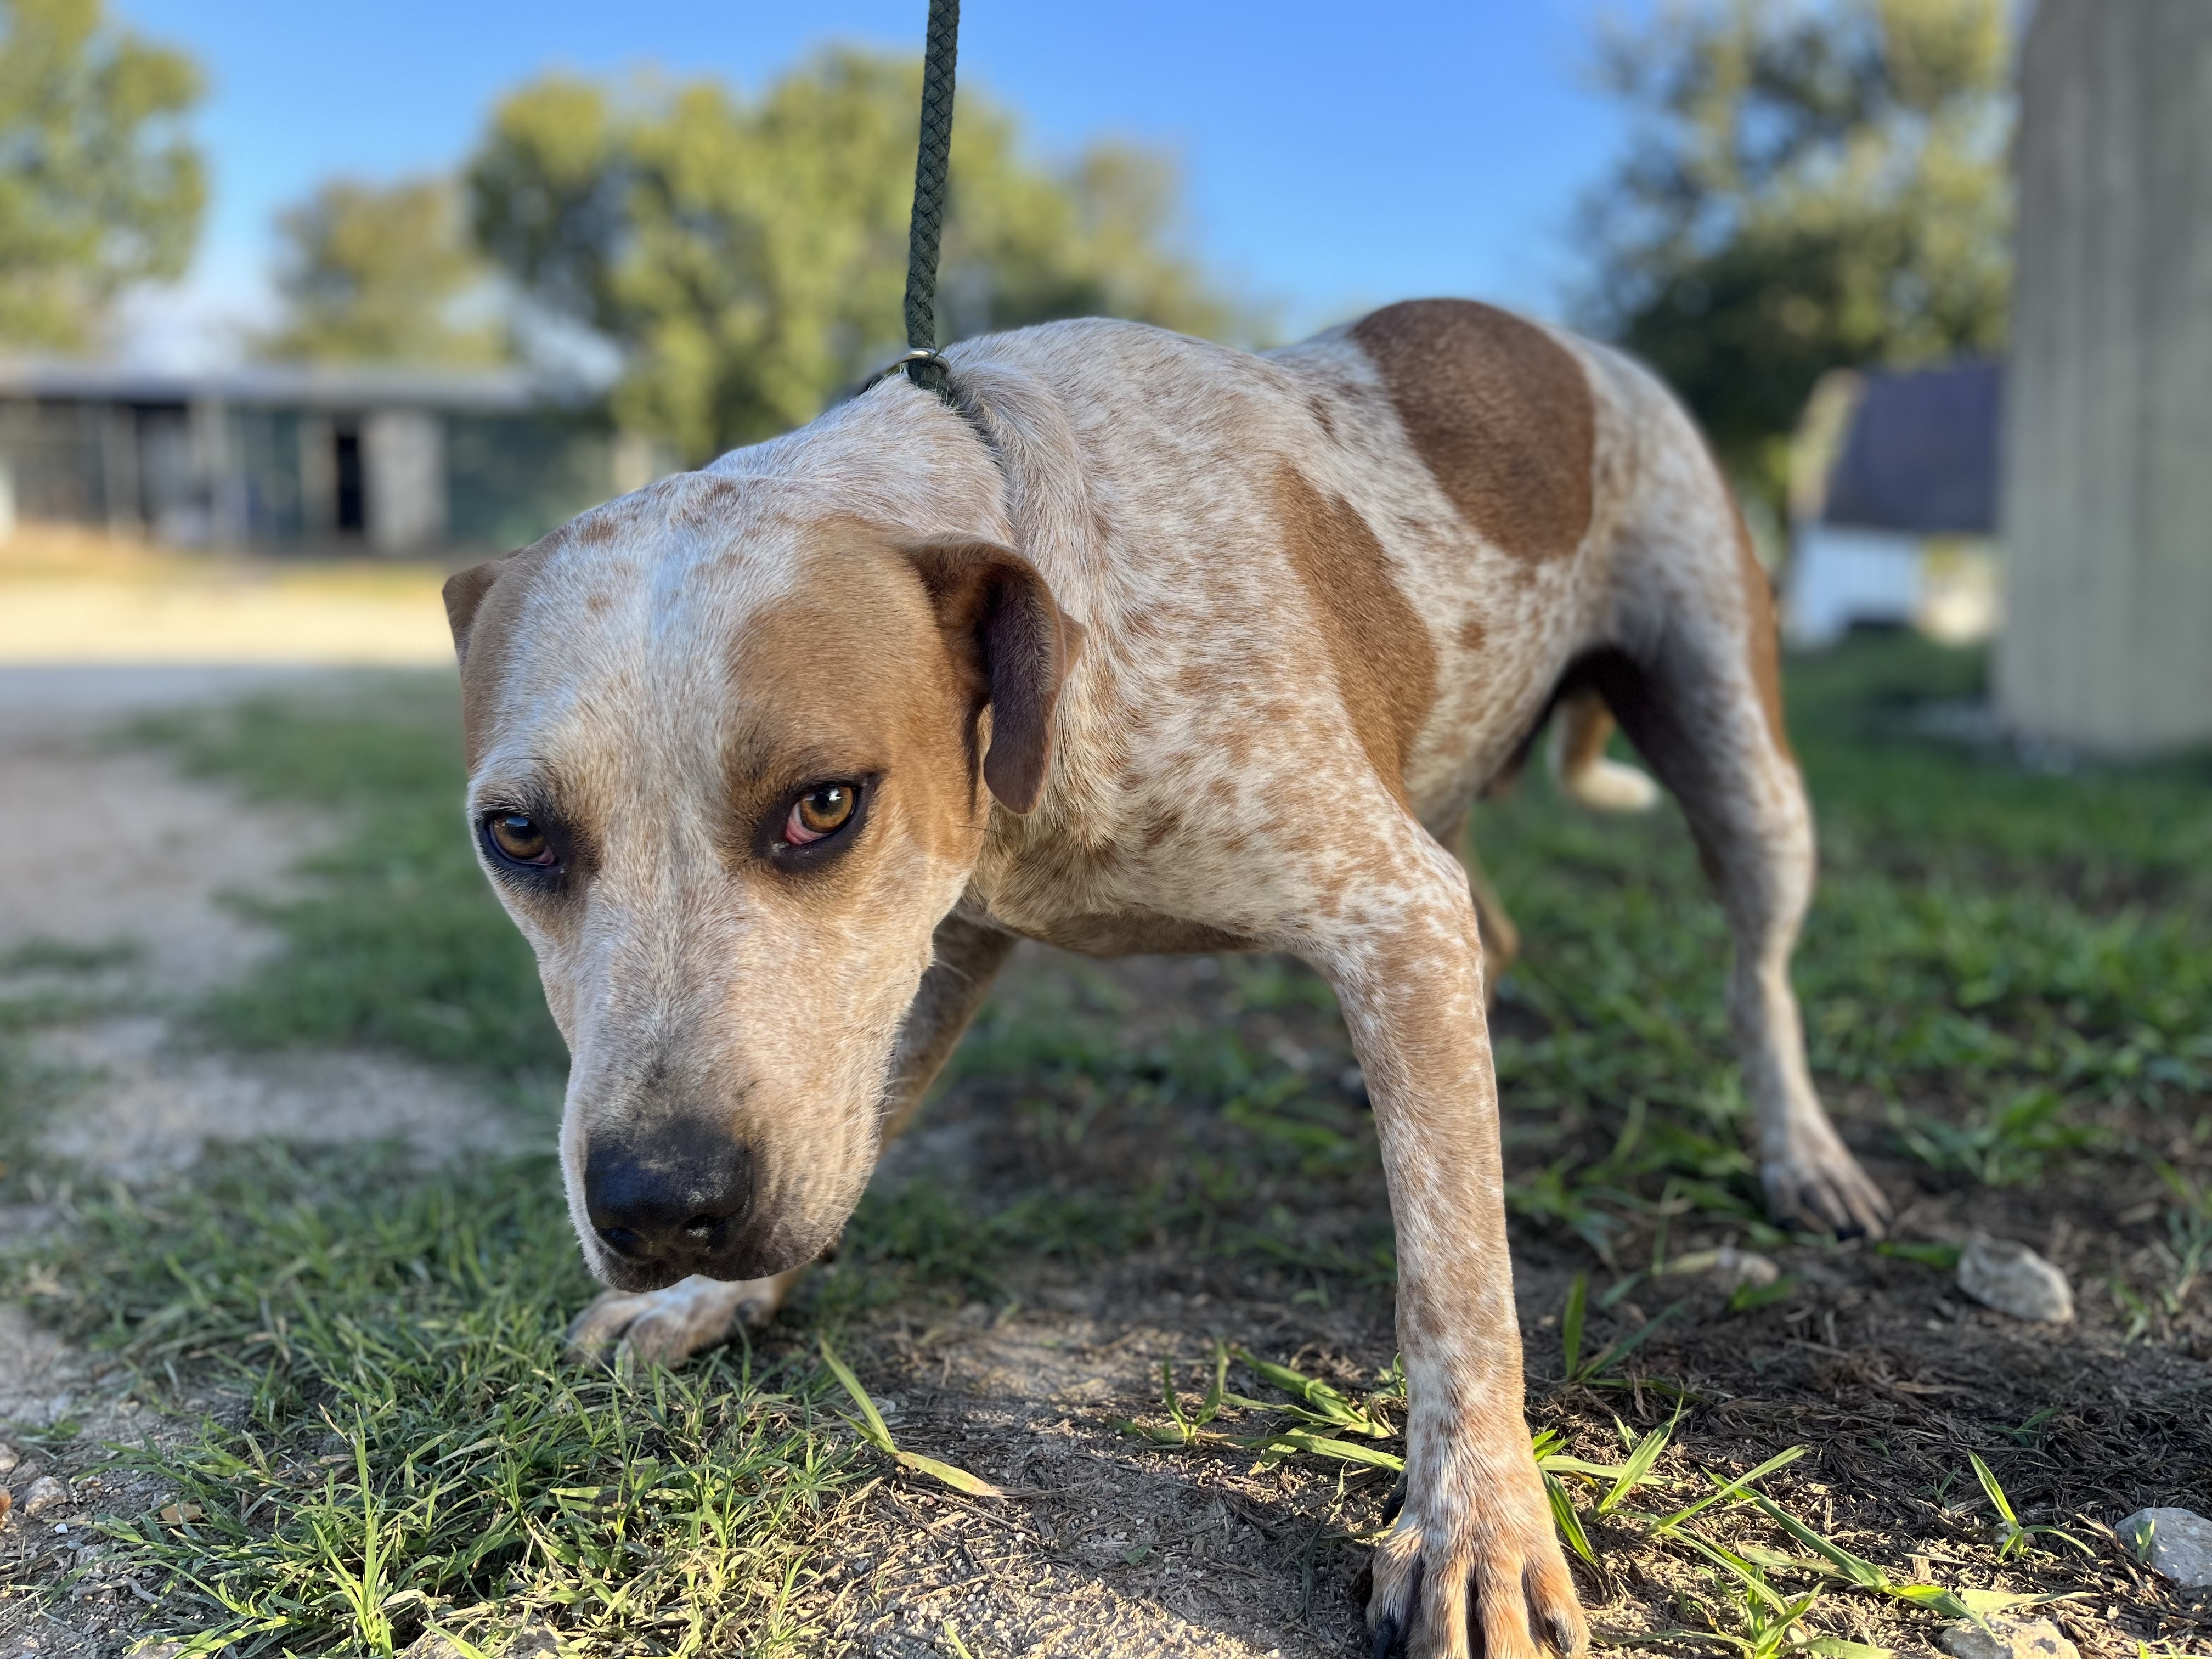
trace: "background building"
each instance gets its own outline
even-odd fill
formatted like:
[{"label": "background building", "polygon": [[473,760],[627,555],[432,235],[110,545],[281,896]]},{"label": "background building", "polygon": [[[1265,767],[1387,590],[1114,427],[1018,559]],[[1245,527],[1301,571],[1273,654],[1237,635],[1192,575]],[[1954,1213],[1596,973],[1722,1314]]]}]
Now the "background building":
[{"label": "background building", "polygon": [[360,366],[263,365],[193,374],[167,374],[65,362],[0,362],[0,527],[19,520],[77,524],[174,545],[285,553],[410,555],[520,546],[588,506],[635,488],[668,470],[650,445],[617,434],[599,408],[562,398],[556,389],[520,371],[430,372]]},{"label": "background building", "polygon": [[1997,521],[1999,434],[2005,372],[1994,362],[1965,362],[1914,372],[1831,373],[1817,386],[1793,448],[1791,489],[1791,550],[1784,584],[1784,626],[1793,645],[1815,647],[1833,643],[1856,624],[1913,625],[1946,642],[1966,643],[1987,638],[1998,623],[1998,568],[1991,541]]}]

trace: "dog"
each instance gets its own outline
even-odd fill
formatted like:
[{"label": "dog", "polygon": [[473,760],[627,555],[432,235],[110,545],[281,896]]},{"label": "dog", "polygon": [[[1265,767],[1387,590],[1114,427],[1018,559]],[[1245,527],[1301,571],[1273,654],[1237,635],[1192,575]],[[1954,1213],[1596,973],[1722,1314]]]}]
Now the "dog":
[{"label": "dog", "polygon": [[578,1320],[579,1345],[673,1361],[770,1316],[799,1272],[831,1244],[1019,938],[1094,954],[1285,951],[1313,965],[1337,994],[1372,1098],[1398,1243],[1397,1326],[1410,1390],[1403,1503],[1374,1560],[1370,1626],[1424,1656],[1579,1654],[1587,1633],[1530,1450],[1507,1243],[1477,883],[1454,855],[1471,801],[1518,763],[1555,708],[1568,793],[1632,805],[1650,780],[1602,757],[1614,720],[1682,807],[1727,912],[1735,951],[1729,1001],[1772,1212],[1832,1231],[1878,1231],[1887,1211],[1815,1097],[1787,967],[1814,878],[1813,824],[1783,723],[1772,593],[1728,488],[1693,423],[1652,375],[1612,350],[1474,301],[1397,304],[1292,347],[1254,356],[1132,323],[1058,322],[951,347],[949,398],[890,377],[799,429],[592,509],[522,552],[455,575],[445,592],[461,668],[471,832],[493,888],[531,944],[573,1061],[560,1143],[568,1203],[589,1266],[611,1290]]}]

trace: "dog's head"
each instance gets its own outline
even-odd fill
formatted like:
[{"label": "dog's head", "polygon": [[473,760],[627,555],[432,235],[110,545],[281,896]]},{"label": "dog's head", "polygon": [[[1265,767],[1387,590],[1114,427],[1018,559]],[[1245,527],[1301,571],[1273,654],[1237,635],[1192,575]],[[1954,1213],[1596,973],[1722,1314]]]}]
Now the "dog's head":
[{"label": "dog's head", "polygon": [[981,848],[992,803],[1029,812],[1044,788],[1055,704],[1074,640],[1036,570],[1002,546],[916,541],[855,517],[796,512],[755,481],[694,473],[592,511],[522,553],[454,575],[445,590],[464,682],[471,830],[495,891],[535,949],[546,995],[573,1057],[562,1143],[571,1210],[595,1273],[624,1289],[654,1288],[695,1272],[728,1280],[763,1276],[805,1263],[836,1238],[873,1169],[894,1042],[931,954],[932,931],[957,902]]}]

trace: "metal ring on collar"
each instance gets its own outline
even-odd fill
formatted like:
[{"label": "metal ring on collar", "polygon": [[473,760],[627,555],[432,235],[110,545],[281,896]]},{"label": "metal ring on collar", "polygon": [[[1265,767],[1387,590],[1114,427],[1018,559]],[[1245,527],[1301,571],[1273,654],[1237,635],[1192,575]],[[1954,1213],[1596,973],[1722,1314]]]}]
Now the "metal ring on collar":
[{"label": "metal ring on collar", "polygon": [[950,364],[942,353],[930,349],[912,349],[868,377],[860,387],[863,394],[882,381],[896,374],[909,373],[915,365],[932,364],[949,373]]}]

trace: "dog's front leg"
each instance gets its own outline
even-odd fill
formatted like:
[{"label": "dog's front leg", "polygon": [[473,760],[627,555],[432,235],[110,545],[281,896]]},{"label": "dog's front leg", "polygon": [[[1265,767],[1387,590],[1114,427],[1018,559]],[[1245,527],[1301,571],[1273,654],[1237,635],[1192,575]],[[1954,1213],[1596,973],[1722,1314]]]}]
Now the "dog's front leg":
[{"label": "dog's front leg", "polygon": [[672,1365],[728,1341],[741,1323],[755,1328],[766,1324],[806,1268],[803,1266],[769,1278],[726,1282],[693,1274],[660,1291],[636,1293],[605,1291],[574,1320],[568,1334],[568,1356],[578,1362],[603,1361],[623,1353],[640,1364]]},{"label": "dog's front leg", "polygon": [[1486,1030],[1481,953],[1467,883],[1449,855],[1407,821],[1356,890],[1325,904],[1310,957],[1336,988],[1375,1104],[1397,1237],[1399,1334],[1410,1395],[1403,1508],[1375,1559],[1369,1618],[1380,1654],[1400,1636],[1419,1659],[1525,1659],[1549,1647],[1564,1655],[1583,1652],[1587,1632],[1530,1449],[1505,1227],[1496,1088]]}]

